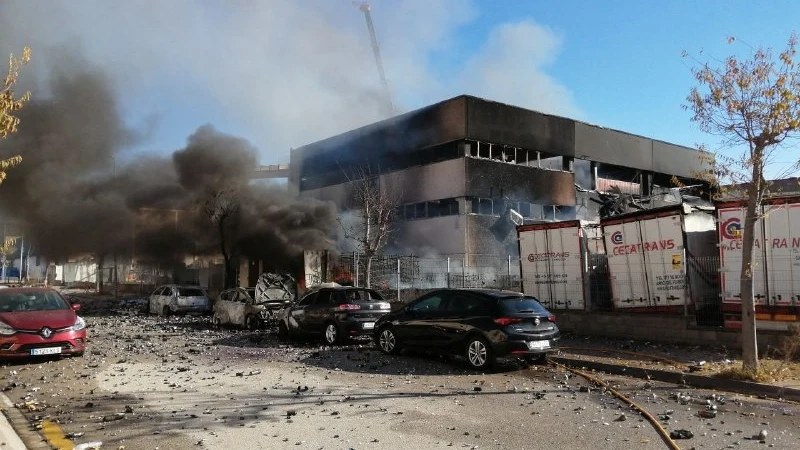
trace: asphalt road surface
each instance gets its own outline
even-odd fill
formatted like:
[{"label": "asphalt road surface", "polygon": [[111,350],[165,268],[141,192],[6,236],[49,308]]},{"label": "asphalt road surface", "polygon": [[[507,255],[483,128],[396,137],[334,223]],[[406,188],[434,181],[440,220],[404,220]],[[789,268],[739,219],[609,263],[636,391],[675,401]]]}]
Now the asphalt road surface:
[{"label": "asphalt road surface", "polygon": [[[313,342],[284,345],[272,334],[212,328],[208,318],[163,318],[146,316],[133,307],[107,303],[86,303],[84,314],[90,328],[90,349],[83,358],[36,360],[7,364],[0,368],[0,385],[34,427],[61,431],[67,437],[54,447],[70,449],[76,445],[102,441],[102,449],[376,449],[494,448],[499,449],[589,448],[638,449],[669,448],[651,424],[612,394],[560,368],[508,362],[489,374],[472,371],[462,362],[415,353],[392,357],[381,354],[364,341],[326,348]],[[654,415],[667,432],[690,431],[693,438],[674,441],[682,448],[767,448],[800,449],[800,405],[715,393],[636,379],[600,376]]]}]

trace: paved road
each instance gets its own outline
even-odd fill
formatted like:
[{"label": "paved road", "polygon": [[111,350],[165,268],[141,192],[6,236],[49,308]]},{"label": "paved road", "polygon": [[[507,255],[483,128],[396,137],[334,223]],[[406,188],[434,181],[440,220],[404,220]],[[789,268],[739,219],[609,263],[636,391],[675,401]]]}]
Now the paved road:
[{"label": "paved road", "polygon": [[[70,449],[72,444],[103,441],[103,448],[148,449],[254,449],[279,448],[306,449],[487,448],[509,449],[572,448],[659,449],[667,447],[651,425],[609,393],[591,386],[584,380],[552,367],[509,364],[490,374],[473,372],[457,362],[421,355],[387,357],[360,343],[327,349],[311,343],[283,346],[272,335],[210,329],[207,319],[145,317],[130,309],[87,308],[92,348],[83,358],[26,362],[0,368],[0,379],[7,395],[33,424],[56,423],[71,441],[61,447]],[[695,435],[691,440],[677,441],[683,448],[800,448],[799,406],[729,395],[723,400],[707,400],[711,393],[634,379],[605,377],[653,414],[662,416],[666,430],[687,429]],[[708,402],[716,406],[716,418],[698,418],[698,412],[708,410]],[[752,437],[764,429],[767,434],[763,444]]]}]

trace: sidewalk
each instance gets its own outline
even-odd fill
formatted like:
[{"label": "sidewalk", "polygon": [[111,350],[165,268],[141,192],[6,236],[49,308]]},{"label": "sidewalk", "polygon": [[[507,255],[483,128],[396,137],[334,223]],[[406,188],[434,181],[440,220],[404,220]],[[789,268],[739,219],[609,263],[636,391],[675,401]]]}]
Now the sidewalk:
[{"label": "sidewalk", "polygon": [[[5,394],[0,393],[0,450],[51,450],[51,447],[45,442],[40,434],[30,429],[28,421]],[[15,430],[13,423],[18,427]]]},{"label": "sidewalk", "polygon": [[4,412],[3,414],[0,414],[0,449],[5,450],[26,450],[27,448],[9,422]]},{"label": "sidewalk", "polygon": [[736,393],[774,399],[780,399],[800,402],[800,380],[796,376],[770,383],[761,383],[720,378],[714,376],[718,371],[741,364],[736,358],[738,354],[737,350],[716,346],[685,346],[609,338],[568,335],[560,343],[561,351],[557,354],[552,355],[551,360],[572,368],[593,370],[607,373],[695,387]]}]

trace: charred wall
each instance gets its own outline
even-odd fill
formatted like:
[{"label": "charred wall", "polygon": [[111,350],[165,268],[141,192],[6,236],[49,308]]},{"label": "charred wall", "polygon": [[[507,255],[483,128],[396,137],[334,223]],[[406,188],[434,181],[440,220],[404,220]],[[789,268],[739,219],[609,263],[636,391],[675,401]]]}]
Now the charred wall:
[{"label": "charred wall", "polygon": [[292,150],[290,158],[290,184],[299,185],[302,180],[350,167],[369,167],[373,173],[382,173],[407,167],[413,164],[413,160],[419,158],[419,151],[431,152],[436,151],[441,152],[440,160],[459,157],[457,145],[447,146],[441,145],[462,139],[466,133],[466,98],[458,97],[360,128]]},{"label": "charred wall", "polygon": [[699,158],[700,153],[693,149],[619,131],[595,126],[575,121],[575,143],[574,156],[584,159],[606,164],[652,172],[691,178],[696,177],[696,173],[703,165]]},{"label": "charred wall", "polygon": [[576,200],[573,174],[569,172],[551,171],[473,158],[466,158],[466,196],[475,197],[520,200],[524,200],[539,204],[552,205],[575,206]]},{"label": "charred wall", "polygon": [[473,97],[466,97],[467,107],[467,138],[483,141],[492,142],[560,155],[575,156],[575,122],[570,119],[549,115],[504,104]]},{"label": "charred wall", "polygon": [[383,185],[388,189],[397,193],[403,203],[410,203],[465,196],[467,183],[466,176],[467,159],[462,158],[412,168],[387,174],[381,177]]}]

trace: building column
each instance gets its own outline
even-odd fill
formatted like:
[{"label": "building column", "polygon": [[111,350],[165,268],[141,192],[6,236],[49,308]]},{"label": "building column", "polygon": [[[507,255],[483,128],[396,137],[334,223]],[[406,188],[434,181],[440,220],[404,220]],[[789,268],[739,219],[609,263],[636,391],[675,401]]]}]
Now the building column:
[{"label": "building column", "polygon": [[653,173],[649,172],[640,171],[639,174],[641,182],[641,194],[644,196],[648,196],[652,195]]}]

